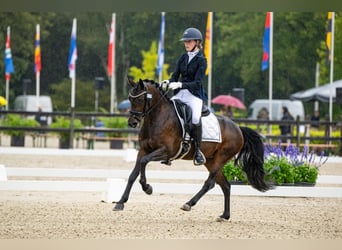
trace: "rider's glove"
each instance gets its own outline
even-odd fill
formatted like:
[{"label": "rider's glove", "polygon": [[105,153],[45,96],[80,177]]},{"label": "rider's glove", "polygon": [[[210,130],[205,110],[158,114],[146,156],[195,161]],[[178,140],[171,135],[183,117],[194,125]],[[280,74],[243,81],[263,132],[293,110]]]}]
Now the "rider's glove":
[{"label": "rider's glove", "polygon": [[169,80],[164,80],[160,83],[160,87],[164,92],[167,91],[169,82]]},{"label": "rider's glove", "polygon": [[180,88],[182,88],[182,83],[180,82],[173,82],[169,83],[169,88],[173,90]]}]

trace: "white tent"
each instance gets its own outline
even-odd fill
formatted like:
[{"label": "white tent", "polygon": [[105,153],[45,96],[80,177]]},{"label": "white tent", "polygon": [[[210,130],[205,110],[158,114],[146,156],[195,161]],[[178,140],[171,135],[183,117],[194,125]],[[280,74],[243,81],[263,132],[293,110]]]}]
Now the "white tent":
[{"label": "white tent", "polygon": [[293,100],[300,100],[306,102],[310,101],[314,101],[329,102],[330,94],[330,88],[332,88],[332,98],[333,102],[336,102],[336,88],[342,88],[342,79],[332,83],[332,84],[328,83],[318,87],[305,90],[294,93],[294,94],[290,95],[290,99]]}]

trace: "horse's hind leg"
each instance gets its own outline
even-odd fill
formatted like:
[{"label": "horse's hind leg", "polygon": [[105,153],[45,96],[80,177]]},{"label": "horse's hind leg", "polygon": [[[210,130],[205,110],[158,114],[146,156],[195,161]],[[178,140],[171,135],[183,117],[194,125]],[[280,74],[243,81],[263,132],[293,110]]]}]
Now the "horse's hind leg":
[{"label": "horse's hind leg", "polygon": [[211,189],[214,187],[215,183],[216,172],[212,173],[210,173],[208,178],[207,179],[199,192],[187,202],[180,208],[185,211],[190,211],[192,206],[196,205],[199,199]]},{"label": "horse's hind leg", "polygon": [[228,220],[230,217],[230,199],[231,189],[231,185],[227,180],[221,171],[220,170],[216,177],[216,183],[219,184],[223,192],[224,196],[224,211],[222,215],[217,219],[217,221],[221,221]]},{"label": "horse's hind leg", "polygon": [[182,206],[181,209],[185,211],[190,211],[192,206],[196,205],[196,204],[200,199],[205,194],[211,189],[214,187],[215,183],[219,184],[223,192],[224,196],[224,211],[222,215],[216,220],[219,221],[224,221],[229,220],[230,216],[230,201],[231,185],[227,180],[223,174],[221,169],[215,172],[211,172],[208,177],[201,189],[197,194]]}]

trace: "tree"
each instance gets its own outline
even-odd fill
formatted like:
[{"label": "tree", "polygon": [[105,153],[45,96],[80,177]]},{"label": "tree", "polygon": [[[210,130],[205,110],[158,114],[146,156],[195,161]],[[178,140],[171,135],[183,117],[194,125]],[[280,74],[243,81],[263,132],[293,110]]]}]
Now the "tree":
[{"label": "tree", "polygon": [[[75,106],[75,111],[94,111],[95,103],[95,88],[94,81],[88,81],[76,80]],[[52,84],[50,94],[51,95],[55,111],[67,111],[70,109],[71,95],[71,84],[70,79],[65,78],[62,82]],[[99,90],[99,110],[110,110],[110,104],[109,100],[110,98],[107,93],[109,93],[109,86],[105,86],[103,90]]]},{"label": "tree", "polygon": [[[12,55],[15,72],[11,75],[10,98],[10,108],[15,96],[23,93],[22,86],[22,78],[30,78],[34,84],[35,79],[33,62],[35,41],[36,24],[40,24],[41,28],[41,39],[48,39],[50,33],[45,29],[51,27],[51,21],[54,16],[54,13],[43,13],[43,14],[23,12],[12,12],[8,13],[0,13],[0,30],[3,32],[4,36],[0,36],[0,44],[5,46],[6,32],[8,25],[11,29],[11,45]],[[4,70],[4,61],[0,59],[0,68]],[[4,84],[1,84],[1,92],[4,92]],[[30,91],[35,92],[35,88]]]},{"label": "tree", "polygon": [[[131,66],[129,75],[133,77],[136,82],[140,79],[148,79],[157,81],[156,70],[157,62],[158,58],[157,51],[157,45],[156,41],[153,41],[150,47],[150,51],[142,51],[141,53],[143,58],[142,63],[142,68],[139,68],[135,66]],[[163,75],[165,79],[170,79],[170,75],[166,72],[169,66],[168,64],[164,64],[163,69]]]},{"label": "tree", "polygon": [[[213,62],[214,76],[213,78],[215,82],[213,93],[228,93],[234,87],[241,87],[245,88],[245,99],[247,104],[258,98],[268,98],[268,71],[261,72],[262,44],[265,20],[265,13],[217,13],[214,23],[214,34],[216,34],[214,57]],[[322,13],[304,13],[291,12],[287,13],[274,13],[273,54],[273,98],[288,98],[291,93],[298,91],[309,85],[314,83],[315,71],[315,66],[318,59],[317,49],[324,36],[324,23],[322,19]]]},{"label": "tree", "polygon": [[[342,79],[342,64],[341,60],[342,56],[342,25],[341,12],[335,12],[335,29],[334,36],[335,34],[334,41],[334,80]],[[330,64],[327,63],[326,56],[327,47],[326,42],[327,19],[327,14],[326,12],[322,14],[322,19],[325,25],[324,31],[321,31],[324,35],[321,40],[319,49],[317,50],[319,55],[320,69],[320,83],[324,84],[330,82]]]}]

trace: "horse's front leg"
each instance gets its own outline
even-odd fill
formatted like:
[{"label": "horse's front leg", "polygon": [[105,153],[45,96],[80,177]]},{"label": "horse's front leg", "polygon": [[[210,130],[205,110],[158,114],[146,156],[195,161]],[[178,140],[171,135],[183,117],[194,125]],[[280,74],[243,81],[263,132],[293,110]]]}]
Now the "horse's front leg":
[{"label": "horse's front leg", "polygon": [[209,176],[202,187],[200,191],[181,207],[182,210],[186,211],[190,211],[192,206],[196,205],[197,202],[211,189],[215,186],[215,178],[217,173],[215,171],[214,173],[210,173]]},{"label": "horse's front leg", "polygon": [[166,149],[163,147],[162,147],[145,156],[141,159],[140,176],[140,181],[139,181],[141,185],[143,190],[146,194],[150,195],[153,193],[153,189],[151,185],[147,183],[146,174],[146,167],[149,161],[158,161],[165,160],[166,156],[167,158]]},{"label": "horse's front leg", "polygon": [[140,161],[137,159],[135,166],[130,175],[125,189],[119,201],[117,202],[116,203],[113,209],[113,211],[120,211],[124,209],[124,203],[127,202],[131,191],[131,189],[135,181],[139,174],[140,165]]},{"label": "horse's front leg", "polygon": [[151,161],[153,161],[164,160],[166,156],[165,150],[166,149],[162,148],[160,149],[155,151],[149,154],[142,156],[140,156],[144,154],[140,151],[137,158],[136,164],[129,177],[128,180],[126,187],[123,194],[121,198],[115,205],[113,209],[115,211],[120,211],[124,209],[124,205],[128,200],[131,190],[132,187],[135,181],[139,174],[139,172],[141,176],[140,179],[140,183],[144,192],[148,194],[152,194],[153,190],[151,185],[147,184],[146,180],[146,176],[145,172],[147,163]]}]

